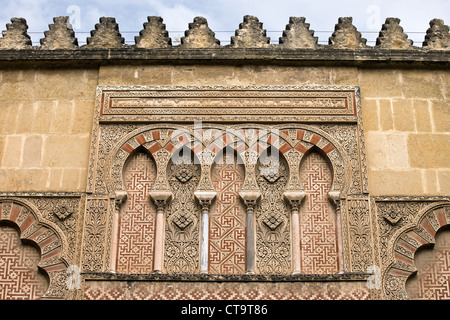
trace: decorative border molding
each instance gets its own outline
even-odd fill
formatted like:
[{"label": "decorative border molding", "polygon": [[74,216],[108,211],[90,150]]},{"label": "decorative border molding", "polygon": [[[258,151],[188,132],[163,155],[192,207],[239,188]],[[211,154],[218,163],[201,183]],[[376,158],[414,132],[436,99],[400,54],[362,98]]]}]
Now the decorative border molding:
[{"label": "decorative border molding", "polygon": [[259,282],[307,282],[318,281],[322,282],[335,281],[366,281],[372,275],[369,273],[354,273],[332,274],[308,274],[286,275],[273,275],[251,274],[234,274],[226,275],[200,274],[162,274],[158,273],[148,274],[127,274],[101,273],[85,272],[81,274],[85,281],[93,280],[118,281],[158,281],[169,282],[173,281],[178,282]]}]

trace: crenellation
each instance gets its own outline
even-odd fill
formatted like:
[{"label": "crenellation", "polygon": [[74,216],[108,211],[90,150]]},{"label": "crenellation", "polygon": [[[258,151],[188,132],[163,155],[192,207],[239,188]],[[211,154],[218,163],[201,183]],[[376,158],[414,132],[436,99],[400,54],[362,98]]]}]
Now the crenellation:
[{"label": "crenellation", "polygon": [[436,50],[448,50],[450,47],[450,30],[449,26],[445,25],[443,19],[434,19],[430,21],[430,27],[427,31],[423,44],[423,48],[427,49]]},{"label": "crenellation", "polygon": [[266,48],[271,46],[270,42],[270,38],[266,36],[266,30],[264,29],[262,24],[257,17],[246,15],[243,22],[239,24],[239,29],[236,30],[235,35],[231,37],[231,47],[252,48]]},{"label": "crenellation", "polygon": [[314,31],[309,29],[310,25],[309,23],[305,23],[306,17],[290,17],[289,23],[286,27],[286,31],[283,31],[283,36],[279,40],[280,46],[287,48],[317,49],[318,45],[318,37],[314,37]]},{"label": "crenellation", "polygon": [[185,31],[185,36],[181,38],[181,47],[188,48],[216,48],[220,46],[220,41],[215,38],[215,33],[208,27],[207,20],[202,17],[195,17],[193,23],[189,23],[189,30]]},{"label": "crenellation", "polygon": [[[432,19],[421,48],[413,45],[413,41],[405,34],[398,18],[387,18],[377,38],[375,47],[367,45],[367,41],[353,24],[353,17],[340,17],[330,38],[327,45],[318,44],[318,39],[304,17],[291,17],[277,44],[273,44],[262,24],[256,16],[246,15],[235,31],[235,35],[230,37],[230,45],[222,45],[208,25],[207,20],[203,17],[195,17],[185,34],[181,39],[181,45],[174,46],[162,18],[157,16],[147,16],[148,21],[143,24],[144,27],[135,38],[135,45],[125,45],[125,40],[120,33],[118,25],[114,17],[101,17],[91,32],[91,36],[86,39],[87,44],[80,47],[84,49],[115,49],[130,50],[134,48],[147,49],[222,49],[245,48],[274,49],[273,54],[283,52],[275,49],[296,49],[301,50],[308,49],[319,54],[327,50],[342,49],[355,51],[373,49],[416,50],[420,49],[424,51],[435,50],[446,51],[450,50],[450,35],[449,28],[442,19]],[[45,37],[40,40],[40,46],[33,46],[30,37],[27,33],[28,27],[24,18],[12,18],[0,41],[0,50],[19,50],[37,48],[43,50],[78,50],[80,46],[67,16],[53,18],[54,23],[49,25],[49,30],[44,32]],[[380,52],[373,51],[378,57]]]},{"label": "crenellation", "polygon": [[382,27],[382,28],[376,41],[376,47],[383,49],[406,50],[410,50],[414,49],[412,40],[408,39],[408,34],[404,33],[403,29],[400,25],[400,19],[396,18],[386,18],[386,20]]},{"label": "crenellation", "polygon": [[81,47],[84,48],[120,48],[124,46],[125,40],[121,35],[119,31],[119,27],[116,22],[115,18],[109,17],[100,17],[100,23],[95,25],[95,30],[91,30],[91,37],[87,37],[87,44]]},{"label": "crenellation", "polygon": [[0,40],[0,49],[10,50],[12,49],[17,50],[24,49],[28,49],[32,47],[32,42],[30,36],[27,34],[28,26],[24,18],[12,18],[10,23],[6,25],[7,30],[2,32],[3,37]]},{"label": "crenellation", "polygon": [[63,16],[61,17],[56,17],[53,19],[54,23],[49,25],[49,30],[44,32],[45,38],[40,40],[41,47],[40,48],[44,50],[67,49],[74,49],[78,48],[78,42],[76,38],[75,39],[75,34],[70,24],[68,16]]},{"label": "crenellation", "polygon": [[136,47],[141,48],[153,49],[154,48],[167,48],[172,46],[171,38],[169,38],[168,32],[162,18],[155,16],[147,16],[148,22],[144,23],[144,29],[140,31],[139,36],[135,36]]},{"label": "crenellation", "polygon": [[352,17],[342,17],[338,19],[338,22],[335,26],[335,30],[332,35],[329,39],[329,44],[332,48],[337,49],[351,49],[351,50],[368,48],[366,44],[367,40],[361,36],[361,34],[352,23]]}]

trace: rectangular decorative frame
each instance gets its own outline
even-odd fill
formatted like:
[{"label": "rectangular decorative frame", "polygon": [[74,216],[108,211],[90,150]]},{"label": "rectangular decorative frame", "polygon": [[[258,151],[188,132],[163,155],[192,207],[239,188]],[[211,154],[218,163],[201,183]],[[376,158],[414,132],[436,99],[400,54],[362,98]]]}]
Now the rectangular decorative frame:
[{"label": "rectangular decorative frame", "polygon": [[179,121],[249,122],[298,121],[306,122],[317,121],[335,121],[354,122],[358,116],[359,110],[359,87],[351,86],[100,86],[97,90],[97,107],[101,122],[131,121],[148,122],[162,121],[166,122]]}]

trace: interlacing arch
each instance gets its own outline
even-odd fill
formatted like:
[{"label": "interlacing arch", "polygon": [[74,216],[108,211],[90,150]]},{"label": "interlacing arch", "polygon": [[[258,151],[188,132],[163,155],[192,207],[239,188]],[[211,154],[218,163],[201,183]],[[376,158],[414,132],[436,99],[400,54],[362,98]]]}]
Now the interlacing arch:
[{"label": "interlacing arch", "polygon": [[216,155],[226,148],[235,150],[241,159],[245,159],[253,155],[257,157],[271,145],[286,157],[287,153],[295,153],[295,156],[301,158],[313,147],[319,149],[330,161],[334,177],[338,176],[343,178],[333,180],[331,191],[336,191],[344,194],[350,183],[350,167],[345,153],[336,142],[332,141],[331,137],[308,126],[300,128],[287,128],[277,129],[253,126],[248,125],[238,129],[231,129],[219,127],[206,127],[194,130],[169,128],[168,129],[158,128],[152,129],[148,127],[141,129],[137,132],[131,133],[122,139],[110,155],[109,182],[108,189],[112,193],[119,191],[124,191],[123,184],[120,180],[120,173],[115,176],[111,172],[121,172],[127,158],[138,148],[146,148],[154,158],[158,160],[157,153],[165,153],[170,157],[183,146],[189,147],[200,161],[212,163]]},{"label": "interlacing arch", "polygon": [[[290,197],[294,194],[303,194],[303,188],[300,178],[300,165],[304,156],[308,154],[313,150],[320,153],[330,164],[332,183],[328,195],[336,205],[340,197],[345,196],[352,177],[350,162],[346,153],[340,145],[330,136],[314,126],[290,124],[279,128],[260,125],[249,124],[241,127],[218,125],[206,125],[198,128],[194,123],[194,128],[186,127],[177,128],[171,125],[150,125],[136,130],[123,137],[110,151],[104,170],[108,189],[111,195],[115,197],[117,203],[122,203],[126,193],[123,183],[123,170],[128,158],[136,152],[148,152],[156,162],[157,168],[156,180],[151,191],[151,198],[162,203],[175,196],[168,180],[167,169],[171,162],[181,150],[191,150],[195,164],[199,165],[200,177],[196,189],[192,191],[201,203],[206,203],[204,197],[209,197],[215,193],[211,178],[211,172],[215,159],[223,152],[231,152],[236,153],[238,159],[243,159],[245,178],[239,192],[246,206],[250,205],[248,196],[261,192],[255,177],[258,161],[266,152],[278,154],[286,161],[287,185],[281,199],[285,196]],[[205,243],[202,239],[201,259],[200,268],[201,272],[207,272],[207,249],[202,247]],[[246,272],[255,271],[253,255],[256,251],[252,250],[248,251]],[[162,257],[162,247],[160,243],[155,256]],[[159,263],[155,270],[161,271],[163,266]],[[162,232],[163,222],[156,229]],[[208,232],[202,229],[201,235],[206,236]],[[287,260],[282,269],[286,270],[288,264]],[[158,213],[162,219],[163,207]],[[202,215],[208,210],[202,207]],[[208,198],[209,207],[213,198]],[[246,244],[254,249],[254,244]],[[254,238],[250,235],[247,239]],[[269,161],[277,159],[265,159]]]}]

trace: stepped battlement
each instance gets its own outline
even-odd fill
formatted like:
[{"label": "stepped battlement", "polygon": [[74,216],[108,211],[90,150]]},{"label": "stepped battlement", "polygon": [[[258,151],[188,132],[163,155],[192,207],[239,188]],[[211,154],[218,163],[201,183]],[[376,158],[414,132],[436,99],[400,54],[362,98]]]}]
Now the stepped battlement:
[{"label": "stepped battlement", "polygon": [[304,17],[290,17],[289,22],[280,36],[278,44],[271,43],[270,38],[266,36],[266,31],[257,17],[246,15],[228,45],[221,45],[219,40],[215,38],[215,33],[208,26],[207,20],[202,17],[195,17],[189,25],[179,45],[173,45],[162,18],[149,16],[138,36],[135,37],[135,44],[126,44],[119,30],[119,25],[113,17],[101,17],[91,32],[91,36],[86,39],[86,44],[80,46],[70,23],[68,17],[55,17],[49,26],[49,30],[44,32],[45,37],[41,39],[40,46],[33,46],[27,32],[28,26],[25,18],[12,18],[0,40],[0,50],[27,50],[31,49],[48,50],[105,49],[124,49],[129,48],[152,49],[170,48],[195,49],[228,48],[303,49],[317,50],[324,49],[345,49],[349,50],[374,49],[399,50],[450,50],[450,36],[449,27],[440,19],[434,19],[430,21],[430,28],[426,31],[426,35],[421,46],[413,46],[413,42],[404,31],[398,18],[387,18],[380,31],[375,46],[368,46],[361,34],[353,24],[351,17],[340,17],[334,31],[329,38],[329,43],[325,45],[319,44],[317,38]]}]

